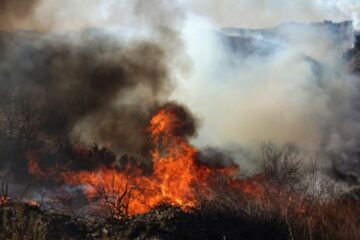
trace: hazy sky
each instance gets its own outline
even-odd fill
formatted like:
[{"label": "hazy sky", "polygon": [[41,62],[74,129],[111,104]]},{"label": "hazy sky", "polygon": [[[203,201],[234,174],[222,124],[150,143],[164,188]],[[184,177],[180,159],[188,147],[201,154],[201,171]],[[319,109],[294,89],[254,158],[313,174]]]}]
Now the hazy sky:
[{"label": "hazy sky", "polygon": [[221,2],[216,0],[205,0],[189,1],[185,0],[181,2],[191,9],[195,13],[207,16],[222,27],[227,26],[245,27],[254,28],[269,27],[277,25],[284,22],[295,21],[299,22],[320,21],[326,20],[340,21],[350,19],[356,15],[357,8],[356,4],[359,4],[360,0],[274,0],[222,0]]}]

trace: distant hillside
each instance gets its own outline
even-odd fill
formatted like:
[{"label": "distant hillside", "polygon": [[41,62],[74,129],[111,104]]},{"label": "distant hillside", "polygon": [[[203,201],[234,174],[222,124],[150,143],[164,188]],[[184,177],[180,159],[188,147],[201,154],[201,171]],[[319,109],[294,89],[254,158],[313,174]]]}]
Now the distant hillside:
[{"label": "distant hillside", "polygon": [[351,21],[347,21],[336,23],[329,21],[323,21],[325,22],[303,23],[294,23],[296,22],[285,23],[272,28],[264,29],[253,29],[231,28],[223,28],[222,33],[229,36],[246,37],[250,37],[258,39],[265,39],[287,40],[289,31],[294,31],[300,32],[306,29],[312,28],[316,31],[321,32],[325,31],[331,33],[339,39],[335,40],[342,41],[351,41],[353,36],[353,29]]},{"label": "distant hillside", "polygon": [[225,28],[221,29],[220,33],[225,44],[233,51],[244,56],[253,54],[266,55],[292,45],[295,40],[292,38],[306,32],[306,33],[311,32],[315,34],[327,34],[331,36],[334,44],[344,44],[349,46],[350,49],[353,44],[354,33],[351,21],[347,21],[338,23],[334,23],[330,21],[323,21],[325,22],[303,23],[293,23],[295,22],[285,23],[275,27],[266,29],[253,29],[231,28]]}]

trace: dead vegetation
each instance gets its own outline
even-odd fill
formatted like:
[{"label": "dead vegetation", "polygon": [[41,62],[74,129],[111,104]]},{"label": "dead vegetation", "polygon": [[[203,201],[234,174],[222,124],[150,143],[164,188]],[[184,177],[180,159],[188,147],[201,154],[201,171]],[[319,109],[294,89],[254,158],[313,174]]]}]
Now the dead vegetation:
[{"label": "dead vegetation", "polygon": [[0,239],[23,240],[36,240],[34,239],[43,240],[48,239],[47,231],[47,227],[43,221],[42,217],[34,211],[29,211],[28,208],[24,207],[20,204],[13,204],[10,209],[8,202],[1,207],[1,216],[2,221],[0,235]]},{"label": "dead vegetation", "polygon": [[[261,196],[250,196],[224,189],[220,181],[209,189],[209,196],[199,196],[200,204],[188,213],[175,206],[163,205],[144,214],[136,216],[129,216],[128,211],[129,202],[136,197],[133,193],[133,186],[113,182],[90,186],[97,192],[95,201],[89,204],[98,204],[102,210],[101,216],[107,216],[98,223],[93,223],[87,219],[77,220],[75,214],[80,205],[71,205],[63,193],[64,201],[50,211],[47,205],[41,208],[17,203],[24,197],[10,198],[8,186],[5,182],[1,184],[0,195],[0,215],[1,223],[0,240],[30,239],[159,239],[246,239],[261,240],[265,239],[316,240],[358,240],[360,235],[360,200],[350,195],[346,195],[342,186],[320,173],[316,161],[304,161],[297,148],[290,144],[279,147],[271,143],[265,143],[261,149],[261,177],[253,180],[263,191]],[[0,118],[0,151],[5,158],[20,162],[25,161],[22,155],[30,149],[49,148],[39,131],[38,113],[20,97],[13,98],[20,99],[16,104],[10,101],[0,106],[0,111],[14,112],[17,114],[3,114],[9,118]],[[94,168],[101,163],[113,164],[116,157],[112,152],[94,145],[88,149],[78,149],[60,138],[56,151],[63,153],[49,157],[54,160],[65,154],[85,166],[90,162]],[[19,175],[27,176],[23,181],[30,180],[26,169],[16,169]],[[59,214],[60,210],[68,214]],[[311,163],[304,166],[304,162]],[[24,95],[20,90],[19,95]]]},{"label": "dead vegetation", "polygon": [[132,196],[132,191],[133,187],[127,184],[126,183],[124,189],[122,184],[116,183],[114,177],[112,182],[109,187],[106,183],[96,186],[91,186],[96,190],[99,201],[100,199],[100,204],[106,208],[110,217],[122,221],[128,219],[129,217],[128,209],[129,203],[134,196]]},{"label": "dead vegetation", "polygon": [[[1,239],[152,239],[251,239],[255,240],[272,239],[280,240],[284,239],[297,240],[358,240],[360,235],[360,204],[358,191],[345,193],[342,187],[319,172],[315,161],[307,166],[303,165],[297,150],[293,145],[286,145],[280,148],[271,144],[265,144],[262,149],[263,176],[259,182],[264,190],[264,196],[256,197],[245,194],[239,194],[219,188],[213,189],[212,198],[204,197],[197,207],[187,212],[176,206],[163,204],[144,214],[132,216],[127,215],[127,205],[133,196],[131,186],[119,189],[113,188],[120,185],[114,182],[113,185],[92,186],[99,192],[97,201],[101,200],[107,210],[109,218],[101,218],[94,222],[84,218],[80,219],[70,215],[66,215],[32,206],[9,201],[0,206],[1,228]],[[7,197],[7,188],[3,184],[2,197]]]}]

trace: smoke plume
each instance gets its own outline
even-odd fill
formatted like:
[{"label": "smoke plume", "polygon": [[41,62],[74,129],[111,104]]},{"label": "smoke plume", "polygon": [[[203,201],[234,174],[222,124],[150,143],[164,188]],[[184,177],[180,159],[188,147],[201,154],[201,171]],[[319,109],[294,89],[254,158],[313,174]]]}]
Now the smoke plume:
[{"label": "smoke plume", "polygon": [[[358,131],[359,112],[356,106],[358,95],[358,81],[345,58],[347,50],[354,45],[353,30],[357,28],[358,7],[353,1],[246,1],[224,1],[219,5],[218,1],[167,1],[161,0],[147,1],[75,0],[49,1],[2,1],[1,29],[7,30],[0,33],[0,82],[3,114],[2,125],[2,138],[6,140],[2,148],[7,150],[6,159],[21,159],[13,156],[18,150],[8,146],[22,139],[30,139],[35,136],[39,141],[21,140],[22,151],[30,146],[37,149],[46,146],[66,145],[75,142],[105,146],[118,154],[129,154],[145,161],[149,154],[148,137],[146,127],[152,113],[166,102],[173,100],[186,105],[200,120],[200,129],[193,142],[199,147],[224,150],[207,150],[209,156],[217,156],[227,162],[239,161],[245,171],[255,167],[253,151],[263,140],[271,140],[279,144],[291,142],[297,145],[309,156],[320,156],[325,165],[337,161],[357,161],[353,152],[359,146]],[[2,163],[15,169],[21,164],[22,160]],[[354,20],[337,24],[329,22],[310,23],[327,19],[335,21]],[[245,27],[245,29],[228,28],[220,30],[219,26]]]},{"label": "smoke plume", "polygon": [[[139,15],[139,23],[146,22],[138,32],[131,29],[96,28],[86,17],[92,17],[95,12],[84,15],[79,26],[92,28],[70,30],[67,26],[68,22],[58,24],[62,18],[57,14],[43,24],[35,19],[50,13],[42,10],[49,6],[53,11],[71,13],[64,1],[60,2],[44,1],[32,4],[34,9],[19,2],[5,1],[3,6],[13,11],[12,15],[21,17],[22,22],[3,21],[6,30],[0,31],[0,64],[1,114],[0,149],[4,158],[0,166],[0,170],[12,172],[16,180],[27,181],[29,174],[28,169],[43,176],[42,169],[53,169],[60,164],[75,169],[94,169],[100,165],[109,166],[117,162],[118,157],[103,149],[103,146],[119,155],[128,154],[145,164],[150,155],[149,135],[146,131],[151,116],[167,99],[174,86],[174,81],[177,75],[187,71],[186,54],[182,51],[183,45],[176,27],[171,27],[181,19],[181,14],[172,14],[171,6],[159,1],[157,14],[144,14],[149,4],[140,0],[126,7],[133,9],[133,15]],[[93,0],[89,5],[100,6],[109,3]],[[97,143],[88,151],[77,145],[91,145]],[[111,18],[112,13],[108,12],[107,17]],[[30,30],[22,30],[23,26]],[[78,2],[74,4],[85,4]]]},{"label": "smoke plume", "polygon": [[[172,96],[180,102],[184,102],[204,121],[195,144],[202,147],[213,146],[228,150],[233,153],[243,170],[248,171],[256,167],[255,158],[251,152],[257,152],[260,143],[269,140],[281,145],[290,142],[296,144],[303,150],[306,159],[321,158],[323,166],[330,166],[344,157],[356,161],[353,155],[359,144],[358,133],[358,110],[356,104],[358,97],[358,77],[353,74],[345,57],[347,50],[353,46],[353,28],[350,21],[337,24],[329,22],[306,24],[290,23],[263,30],[254,30],[231,28],[224,29],[220,32],[203,31],[204,28],[214,28],[213,23],[205,18],[193,17],[184,28],[184,34],[189,52],[194,62],[194,73],[191,79],[184,79],[178,83],[178,87]],[[200,40],[196,33],[204,37]]]},{"label": "smoke plume", "polygon": [[0,28],[3,29],[8,29],[13,27],[25,20],[32,14],[37,5],[39,1],[37,0],[1,0],[0,3]]}]

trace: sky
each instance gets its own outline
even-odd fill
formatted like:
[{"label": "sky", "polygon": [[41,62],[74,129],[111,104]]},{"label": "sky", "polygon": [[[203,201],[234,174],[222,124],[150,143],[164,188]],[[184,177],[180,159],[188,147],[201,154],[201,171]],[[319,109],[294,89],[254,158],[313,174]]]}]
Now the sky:
[{"label": "sky", "polygon": [[220,2],[215,0],[198,0],[196,1],[185,1],[188,8],[197,13],[207,16],[219,25],[223,27],[231,27],[262,28],[275,26],[284,22],[294,21],[299,22],[321,21],[325,20],[341,21],[350,19],[354,17],[358,11],[358,4],[360,0],[335,0],[224,0]]}]

